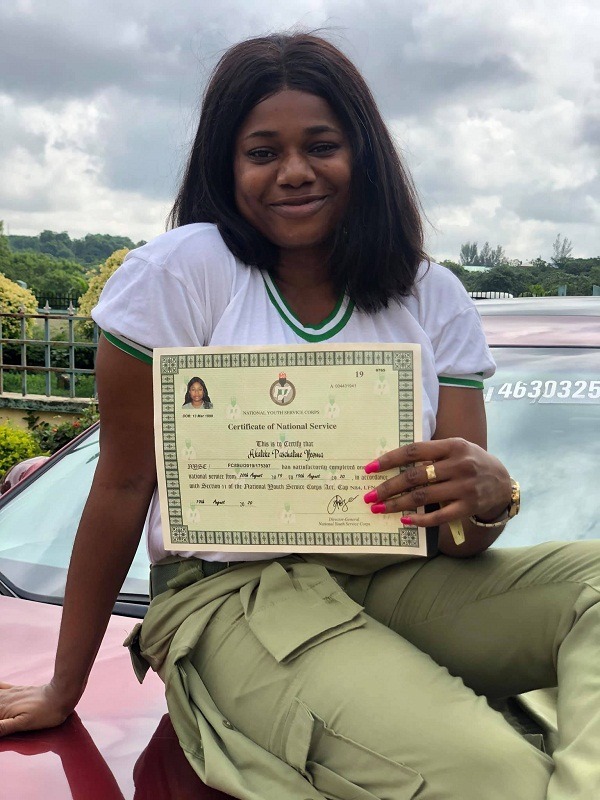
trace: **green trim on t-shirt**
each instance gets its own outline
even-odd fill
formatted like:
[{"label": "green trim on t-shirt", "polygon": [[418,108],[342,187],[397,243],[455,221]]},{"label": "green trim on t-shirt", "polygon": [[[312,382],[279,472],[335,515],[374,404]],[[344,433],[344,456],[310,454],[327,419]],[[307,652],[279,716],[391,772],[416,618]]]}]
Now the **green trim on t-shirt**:
[{"label": "green trim on t-shirt", "polygon": [[483,373],[477,373],[473,375],[459,377],[453,377],[442,375],[438,376],[439,384],[441,385],[480,389],[483,390],[484,386],[482,380],[477,380],[478,376],[483,376]]},{"label": "green trim on t-shirt", "polygon": [[306,341],[315,343],[325,341],[331,338],[346,326],[352,315],[354,308],[354,303],[344,296],[340,298],[332,312],[320,323],[316,325],[303,325],[291,309],[279,291],[275,283],[267,273],[262,273],[267,295],[272,304],[286,324],[300,337]]},{"label": "green trim on t-shirt", "polygon": [[131,342],[128,340],[121,339],[103,330],[102,332],[105,338],[113,345],[124,352],[146,363],[152,364],[152,351],[136,343]]}]

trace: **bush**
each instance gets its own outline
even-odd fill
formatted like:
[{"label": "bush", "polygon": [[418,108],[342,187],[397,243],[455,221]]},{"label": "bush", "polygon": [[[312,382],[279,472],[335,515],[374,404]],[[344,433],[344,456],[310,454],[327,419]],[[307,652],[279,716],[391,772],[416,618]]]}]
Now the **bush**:
[{"label": "bush", "polygon": [[24,460],[41,454],[41,449],[38,442],[34,436],[28,431],[15,428],[8,424],[4,424],[0,426],[0,475],[4,475],[4,473],[14,465]]},{"label": "bush", "polygon": [[[79,303],[78,312],[79,316],[89,316],[91,311],[97,303],[101,292],[107,280],[123,262],[129,250],[124,248],[113,252],[101,267],[99,273],[90,277],[88,289],[80,299]],[[77,335],[83,339],[91,339],[93,332],[93,321],[81,321],[76,324]]]},{"label": "bush", "polygon": [[58,423],[49,423],[41,420],[32,412],[28,413],[25,418],[32,436],[40,450],[44,451],[50,454],[54,453],[96,422],[100,418],[96,404],[90,404],[80,415],[77,419]]},{"label": "bush", "polygon": [[[26,313],[37,314],[37,301],[33,293],[27,289],[24,289],[11,280],[0,274],[0,313],[18,313],[22,305]],[[4,317],[2,320],[2,335],[6,338],[13,338],[17,339],[21,337],[21,321],[16,318],[8,318]],[[32,321],[28,320],[26,324],[26,332],[28,336],[31,334],[32,326]]]}]

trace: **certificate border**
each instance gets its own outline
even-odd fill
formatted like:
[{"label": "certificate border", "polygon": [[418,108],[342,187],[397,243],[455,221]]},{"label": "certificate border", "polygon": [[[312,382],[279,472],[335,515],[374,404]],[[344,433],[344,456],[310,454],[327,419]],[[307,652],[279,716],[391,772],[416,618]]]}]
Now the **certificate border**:
[{"label": "certificate border", "polygon": [[259,368],[350,366],[387,366],[399,374],[398,393],[398,447],[420,439],[421,411],[420,404],[415,404],[413,376],[420,380],[420,348],[414,344],[396,343],[391,345],[366,348],[362,345],[349,345],[333,348],[324,345],[300,349],[274,348],[270,349],[219,348],[219,352],[181,353],[182,348],[175,354],[159,350],[158,356],[161,391],[160,416],[164,470],[170,537],[164,546],[196,545],[244,549],[323,548],[330,552],[350,548],[354,551],[384,552],[389,548],[421,548],[417,526],[400,527],[396,532],[375,532],[371,531],[337,532],[324,531],[304,532],[282,531],[204,531],[190,530],[183,524],[177,451],[176,423],[175,379],[180,370]]}]

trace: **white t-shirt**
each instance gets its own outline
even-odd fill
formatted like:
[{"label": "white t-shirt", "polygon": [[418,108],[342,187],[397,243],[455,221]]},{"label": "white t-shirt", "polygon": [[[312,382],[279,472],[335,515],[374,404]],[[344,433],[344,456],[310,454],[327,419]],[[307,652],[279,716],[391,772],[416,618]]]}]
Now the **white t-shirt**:
[{"label": "white t-shirt", "polygon": [[[110,342],[135,357],[151,362],[154,347],[226,345],[290,345],[311,342],[353,343],[378,343],[411,342],[421,344],[423,387],[423,439],[430,439],[434,431],[440,384],[482,389],[484,379],[496,370],[486,342],[478,312],[458,279],[447,269],[434,263],[422,263],[411,295],[372,315],[357,311],[347,298],[342,298],[330,316],[319,325],[304,327],[289,308],[268,274],[243,264],[229,251],[214,224],[196,223],[171,230],[128,254],[122,266],[108,280],[92,315]],[[163,548],[158,497],[155,492],[148,516],[148,550],[152,564],[171,554]],[[275,554],[175,553],[207,559],[227,561],[273,558]]]}]

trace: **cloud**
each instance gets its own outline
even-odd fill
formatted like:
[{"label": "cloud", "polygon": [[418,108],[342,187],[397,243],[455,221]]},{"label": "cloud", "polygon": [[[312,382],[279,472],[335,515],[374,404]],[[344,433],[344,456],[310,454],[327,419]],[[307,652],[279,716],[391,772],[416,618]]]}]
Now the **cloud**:
[{"label": "cloud", "polygon": [[596,40],[600,14],[593,0],[574,0],[567,6],[555,0],[532,4],[508,0],[500,6],[481,0],[279,0],[256,5],[234,0],[211,4],[186,0],[134,0],[124,5],[116,0],[62,0],[59,5],[40,0],[17,0],[0,8],[0,115],[4,133],[0,145],[0,215],[14,232],[33,233],[52,227],[79,235],[88,231],[127,232],[134,238],[147,238],[161,231],[194,130],[199,99],[210,70],[225,48],[244,37],[292,27],[320,28],[349,55],[366,77],[413,172],[431,223],[428,247],[435,257],[457,257],[462,241],[501,243],[512,258],[549,257],[557,232],[572,238],[576,255],[598,252],[598,153],[600,141],[599,65]]}]

